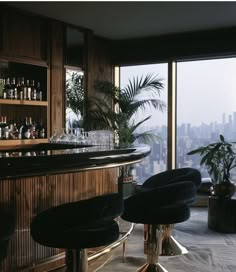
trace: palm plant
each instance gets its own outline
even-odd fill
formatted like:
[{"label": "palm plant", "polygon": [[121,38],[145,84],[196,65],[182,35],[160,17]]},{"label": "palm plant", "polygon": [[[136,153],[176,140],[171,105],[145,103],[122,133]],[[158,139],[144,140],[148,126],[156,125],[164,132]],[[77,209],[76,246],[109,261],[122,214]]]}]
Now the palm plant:
[{"label": "palm plant", "polygon": [[137,77],[130,80],[126,87],[122,88],[123,89],[116,87],[113,83],[106,81],[97,81],[95,84],[95,95],[88,100],[87,107],[87,113],[85,119],[87,129],[98,129],[111,130],[116,133],[120,145],[125,146],[136,141],[140,143],[148,143],[159,140],[161,139],[151,131],[147,131],[142,133],[137,133],[136,131],[139,126],[151,118],[151,115],[143,118],[139,121],[135,121],[134,117],[140,110],[143,111],[148,107],[150,107],[163,112],[166,110],[166,104],[158,98],[164,86],[160,79],[156,76],[148,75],[140,78]]}]

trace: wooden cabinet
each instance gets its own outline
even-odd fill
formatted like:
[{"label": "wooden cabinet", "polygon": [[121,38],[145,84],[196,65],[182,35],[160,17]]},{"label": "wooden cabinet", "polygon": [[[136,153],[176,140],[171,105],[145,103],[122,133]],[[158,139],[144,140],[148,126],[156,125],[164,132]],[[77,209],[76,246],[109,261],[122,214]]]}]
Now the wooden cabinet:
[{"label": "wooden cabinet", "polygon": [[10,9],[9,7],[1,6],[0,13],[0,52],[2,56],[13,57],[38,60],[43,61],[47,61],[47,39],[48,33],[47,20],[41,18],[41,17],[22,12],[15,11],[14,9]]},{"label": "wooden cabinet", "polygon": [[48,39],[49,23],[48,19],[25,12],[11,8],[5,5],[0,5],[0,79],[15,78],[16,82],[18,78],[24,78],[24,81],[29,80],[34,80],[35,86],[39,81],[42,92],[42,100],[28,100],[18,96],[18,98],[14,97],[10,99],[5,99],[0,93],[0,123],[3,115],[8,124],[11,119],[20,127],[27,117],[31,117],[32,121],[44,127],[45,131],[44,137],[33,139],[3,139],[0,136],[0,147],[4,145],[15,145],[42,142],[47,142],[50,134],[50,111],[49,107],[50,103],[50,76],[49,53],[50,40]]}]

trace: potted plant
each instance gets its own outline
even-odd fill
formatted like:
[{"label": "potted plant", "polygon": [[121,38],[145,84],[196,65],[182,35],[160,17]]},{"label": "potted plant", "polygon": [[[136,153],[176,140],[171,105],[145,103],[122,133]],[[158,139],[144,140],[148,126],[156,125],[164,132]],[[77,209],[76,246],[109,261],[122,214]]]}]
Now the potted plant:
[{"label": "potted plant", "polygon": [[94,96],[90,97],[87,102],[86,107],[85,125],[87,130],[97,129],[112,130],[117,137],[117,143],[121,146],[128,146],[136,141],[139,143],[150,143],[161,139],[151,131],[146,131],[141,133],[137,133],[137,128],[142,124],[151,118],[151,115],[145,116],[142,120],[136,121],[134,117],[140,111],[145,111],[147,107],[151,107],[162,112],[166,110],[166,103],[159,99],[160,93],[164,87],[162,81],[155,76],[147,75],[146,77],[136,78],[129,82],[127,86],[121,89],[114,84],[108,81],[96,81],[94,86],[95,92]]},{"label": "potted plant", "polygon": [[[107,81],[96,81],[94,86],[95,92],[93,96],[88,99],[86,106],[87,111],[85,117],[84,122],[86,130],[110,130],[114,133],[115,143],[121,147],[126,147],[133,144],[135,142],[148,144],[156,141],[160,141],[160,138],[152,131],[147,131],[140,133],[137,132],[137,128],[151,118],[151,115],[145,116],[145,110],[149,107],[153,108],[162,112],[166,111],[166,103],[159,99],[160,94],[164,86],[159,77],[148,74],[147,76],[138,78],[139,77],[134,78],[123,88],[119,88],[112,83]],[[135,120],[135,115],[142,110],[142,112],[144,117],[139,120]],[[126,177],[130,180],[129,178],[132,167],[127,167]]]},{"label": "potted plant", "polygon": [[235,142],[230,142],[226,141],[222,134],[220,137],[220,141],[213,143],[211,143],[203,147],[198,148],[189,152],[188,151],[188,155],[192,155],[199,154],[201,157],[200,165],[204,165],[206,166],[212,181],[214,189],[212,194],[219,196],[232,196],[235,191],[235,184],[231,182],[231,172],[236,166],[236,154],[234,148]]}]

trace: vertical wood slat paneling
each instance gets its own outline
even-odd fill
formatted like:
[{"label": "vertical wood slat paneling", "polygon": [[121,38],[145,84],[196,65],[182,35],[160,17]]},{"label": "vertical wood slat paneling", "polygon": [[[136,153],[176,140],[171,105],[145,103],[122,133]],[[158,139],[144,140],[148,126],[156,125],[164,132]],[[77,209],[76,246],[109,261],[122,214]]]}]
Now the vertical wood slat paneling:
[{"label": "vertical wood slat paneling", "polygon": [[[2,263],[1,272],[17,271],[21,268],[27,267],[31,267],[34,263],[62,252],[62,250],[45,247],[34,242],[30,235],[30,223],[37,214],[51,207],[65,203],[90,198],[94,196],[113,192],[117,192],[117,168],[113,169],[90,171],[75,173],[71,173],[60,175],[56,175],[33,177],[23,178],[8,180],[8,179],[0,181],[0,205],[4,204],[11,208],[16,215],[16,227],[15,232],[9,241],[8,254],[6,258]],[[39,272],[44,270],[37,269],[32,271]],[[0,220],[0,225],[5,223]]]}]

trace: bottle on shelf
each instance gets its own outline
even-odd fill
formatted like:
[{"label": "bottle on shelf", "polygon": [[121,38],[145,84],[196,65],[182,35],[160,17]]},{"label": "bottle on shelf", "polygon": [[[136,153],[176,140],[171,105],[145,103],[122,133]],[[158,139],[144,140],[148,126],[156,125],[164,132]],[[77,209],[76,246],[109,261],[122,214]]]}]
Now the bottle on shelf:
[{"label": "bottle on shelf", "polygon": [[36,98],[38,101],[42,101],[42,92],[40,84],[40,82],[37,83],[36,92]]},{"label": "bottle on shelf", "polygon": [[43,124],[42,120],[38,123],[37,127],[38,135],[38,137],[44,139],[42,138],[46,138],[46,130]]},{"label": "bottle on shelf", "polygon": [[7,93],[6,82],[4,79],[4,84],[3,95],[3,99],[7,99]]},{"label": "bottle on shelf", "polygon": [[[28,120],[28,130],[30,133],[29,138],[31,139],[35,139],[35,129],[32,123],[32,117],[29,117]],[[28,131],[27,134],[28,136]]]},{"label": "bottle on shelf", "polygon": [[2,130],[2,139],[6,140],[9,139],[9,128],[7,122],[7,118],[6,116],[2,116],[1,128]]},{"label": "bottle on shelf", "polygon": [[11,97],[11,89],[10,78],[6,78],[5,86],[4,89],[4,93],[3,98],[6,99],[10,99]]},{"label": "bottle on shelf", "polygon": [[3,94],[5,86],[5,79],[4,78],[0,78],[0,98],[3,98]]},{"label": "bottle on shelf", "polygon": [[2,128],[3,121],[3,116],[1,116],[0,125],[0,140],[4,139],[3,138],[3,126]]},{"label": "bottle on shelf", "polygon": [[26,100],[31,100],[31,99],[32,93],[31,95],[32,89],[31,88],[30,81],[28,80],[26,80],[27,94]]},{"label": "bottle on shelf", "polygon": [[22,96],[22,93],[21,93],[20,94],[20,98],[23,96],[23,97],[22,100],[27,100],[27,86],[25,85],[25,81],[23,76],[21,79],[21,92],[22,92],[23,92],[23,94]]},{"label": "bottle on shelf", "polygon": [[15,99],[15,94],[16,82],[14,76],[11,80],[10,88],[9,93],[9,98],[11,99]]},{"label": "bottle on shelf", "polygon": [[35,82],[33,79],[31,82],[31,100],[35,100],[36,102],[37,98],[37,90],[35,86]]},{"label": "bottle on shelf", "polygon": [[20,78],[17,78],[16,84],[14,92],[14,98],[16,99],[20,99],[20,92],[21,82]]},{"label": "bottle on shelf", "polygon": [[13,129],[12,136],[13,134],[13,139],[21,139],[21,135],[20,135],[18,127],[16,122],[14,120],[13,125]]},{"label": "bottle on shelf", "polygon": [[30,132],[28,124],[28,117],[25,117],[25,121],[21,127],[20,130],[22,140],[23,139],[29,139],[30,137]]}]

